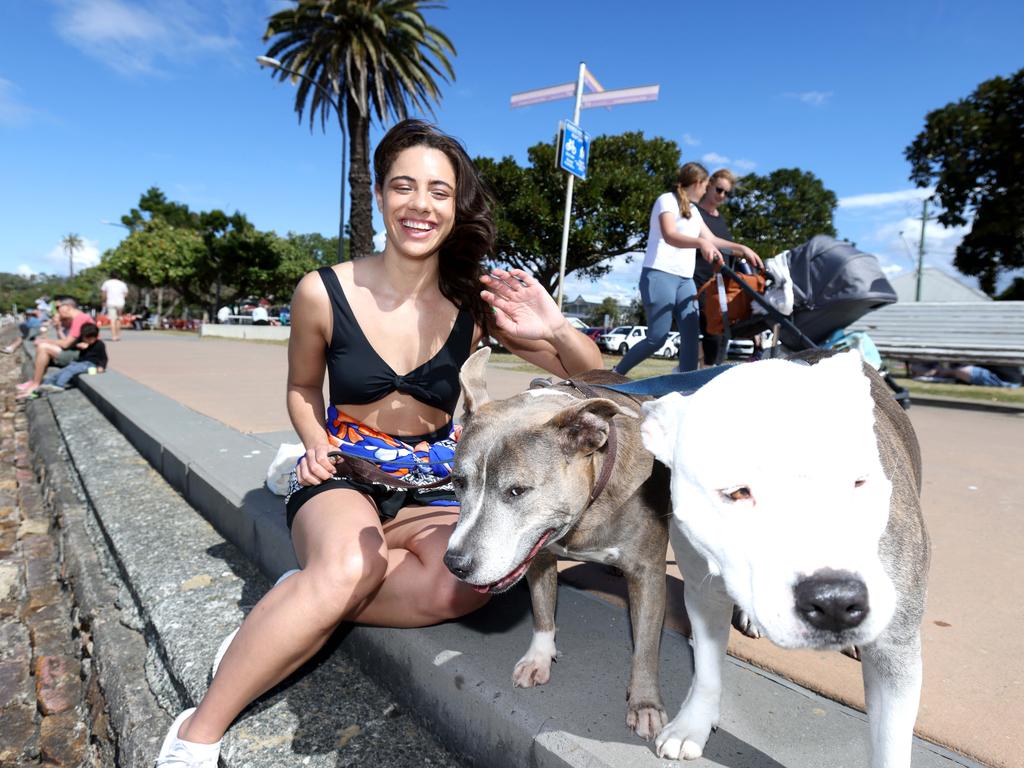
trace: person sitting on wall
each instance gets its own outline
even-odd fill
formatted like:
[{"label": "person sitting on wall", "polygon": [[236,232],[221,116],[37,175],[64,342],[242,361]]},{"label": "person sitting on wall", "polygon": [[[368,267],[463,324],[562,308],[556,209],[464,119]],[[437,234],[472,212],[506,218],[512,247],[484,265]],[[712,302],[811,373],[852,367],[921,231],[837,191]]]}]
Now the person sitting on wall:
[{"label": "person sitting on wall", "polygon": [[59,392],[67,389],[78,376],[85,373],[101,373],[108,367],[108,357],[104,342],[99,339],[99,327],[92,323],[87,323],[82,326],[81,335],[75,346],[79,353],[78,359],[57,371],[46,375],[36,392]]},{"label": "person sitting on wall", "polygon": [[58,300],[57,313],[61,325],[66,324],[67,326],[62,338],[55,341],[41,338],[34,339],[35,353],[35,364],[33,377],[17,386],[19,397],[26,396],[40,386],[47,369],[51,364],[58,367],[65,367],[79,358],[79,350],[74,346],[80,341],[83,326],[92,321],[88,314],[78,309],[77,301],[70,297],[64,297]]},{"label": "person sitting on wall", "polygon": [[1024,379],[1021,367],[1017,366],[978,365],[957,363],[947,364],[936,363],[932,365],[912,366],[912,372],[914,380],[926,382],[953,381],[971,385],[1010,388],[1020,388]]}]

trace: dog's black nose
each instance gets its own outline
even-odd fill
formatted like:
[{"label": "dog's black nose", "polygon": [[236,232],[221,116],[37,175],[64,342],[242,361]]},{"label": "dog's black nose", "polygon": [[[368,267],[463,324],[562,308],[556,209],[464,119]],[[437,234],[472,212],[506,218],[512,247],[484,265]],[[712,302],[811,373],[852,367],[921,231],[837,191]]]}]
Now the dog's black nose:
[{"label": "dog's black nose", "polygon": [[447,568],[458,578],[463,579],[471,572],[473,565],[473,559],[471,555],[465,554],[458,551],[448,550],[444,556],[443,560]]},{"label": "dog's black nose", "polygon": [[797,612],[807,623],[816,628],[836,632],[851,629],[863,622],[869,610],[867,588],[862,580],[849,572],[826,570],[821,570],[798,582],[794,588],[794,595]]}]

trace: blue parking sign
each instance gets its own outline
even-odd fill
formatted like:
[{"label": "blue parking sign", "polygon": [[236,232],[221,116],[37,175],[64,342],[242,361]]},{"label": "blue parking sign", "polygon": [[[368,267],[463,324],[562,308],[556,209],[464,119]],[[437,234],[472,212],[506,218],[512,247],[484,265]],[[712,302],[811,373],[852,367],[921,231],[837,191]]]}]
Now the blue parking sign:
[{"label": "blue parking sign", "polygon": [[560,168],[583,180],[586,179],[587,164],[589,156],[589,135],[571,121],[563,120],[560,124],[558,154],[558,163]]}]

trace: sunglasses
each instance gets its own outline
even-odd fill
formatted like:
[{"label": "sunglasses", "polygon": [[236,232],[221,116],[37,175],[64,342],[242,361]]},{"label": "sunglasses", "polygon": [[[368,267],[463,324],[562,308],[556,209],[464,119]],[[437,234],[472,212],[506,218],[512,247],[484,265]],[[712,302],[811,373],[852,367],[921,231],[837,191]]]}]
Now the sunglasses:
[{"label": "sunglasses", "polygon": [[715,190],[718,194],[723,196],[727,198],[731,195],[731,191],[724,189],[720,187],[716,187]]}]

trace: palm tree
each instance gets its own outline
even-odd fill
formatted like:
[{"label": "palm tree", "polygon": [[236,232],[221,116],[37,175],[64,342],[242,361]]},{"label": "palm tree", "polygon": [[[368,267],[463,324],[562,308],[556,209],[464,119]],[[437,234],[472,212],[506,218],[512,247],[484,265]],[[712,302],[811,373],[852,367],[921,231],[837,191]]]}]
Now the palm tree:
[{"label": "palm tree", "polygon": [[61,239],[61,244],[65,252],[68,256],[69,262],[69,277],[74,277],[73,258],[75,252],[83,248],[83,242],[77,233],[69,233]]},{"label": "palm tree", "polygon": [[[373,252],[372,201],[369,142],[369,126],[372,118],[382,125],[391,118],[406,119],[410,107],[433,114],[431,103],[441,99],[437,80],[454,81],[454,74],[447,56],[456,52],[451,42],[441,31],[425,22],[422,11],[445,7],[444,3],[419,0],[296,0],[296,7],[278,12],[269,18],[264,40],[274,38],[265,56],[278,59],[284,67],[299,73],[294,107],[300,122],[308,103],[311,131],[318,111],[324,131],[332,105],[321,89],[339,96],[337,100],[343,114],[336,115],[343,130],[347,127],[351,162],[348,177],[351,198],[349,218],[350,244],[354,253],[361,255]],[[277,69],[273,72],[281,82],[291,76]]]}]

